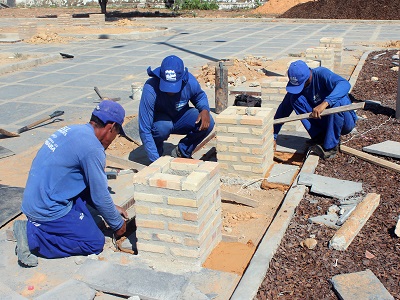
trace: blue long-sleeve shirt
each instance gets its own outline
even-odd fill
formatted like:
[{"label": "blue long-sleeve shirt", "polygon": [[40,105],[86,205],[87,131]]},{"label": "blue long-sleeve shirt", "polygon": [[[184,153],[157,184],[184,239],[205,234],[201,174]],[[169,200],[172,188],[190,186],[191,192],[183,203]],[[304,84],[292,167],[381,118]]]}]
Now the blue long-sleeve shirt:
[{"label": "blue long-sleeve shirt", "polygon": [[200,112],[204,110],[210,111],[207,96],[196,79],[191,73],[187,72],[183,81],[183,86],[180,92],[171,96],[164,92],[160,91],[159,86],[159,79],[155,74],[148,70],[150,77],[146,82],[143,88],[142,94],[139,107],[139,134],[150,161],[154,161],[158,159],[159,155],[153,138],[151,132],[151,130],[155,116],[159,113],[167,114],[173,122],[182,109],[186,109],[189,105],[189,101],[193,104],[196,109]]},{"label": "blue long-sleeve shirt", "polygon": [[64,216],[71,210],[74,198],[87,188],[89,188],[92,201],[95,207],[104,218],[108,225],[114,230],[118,230],[123,224],[123,220],[115,206],[108,190],[108,184],[105,169],[106,157],[104,148],[95,135],[92,125],[88,123],[84,125],[65,126],[50,136],[38,152],[32,164],[24,193],[21,210],[31,221],[43,222],[55,220]]},{"label": "blue long-sleeve shirt", "polygon": [[[300,97],[304,97],[312,108],[316,107],[324,101],[328,102],[329,107],[334,106],[338,102],[341,106],[351,104],[351,102],[348,96],[351,86],[347,80],[324,67],[318,67],[313,69],[312,70],[312,80],[309,86],[303,89],[303,91],[299,94],[293,94],[287,93],[278,108],[273,119],[288,117],[293,111],[292,103],[296,101]],[[274,138],[276,139],[279,132],[283,124],[276,124],[274,127]]]}]

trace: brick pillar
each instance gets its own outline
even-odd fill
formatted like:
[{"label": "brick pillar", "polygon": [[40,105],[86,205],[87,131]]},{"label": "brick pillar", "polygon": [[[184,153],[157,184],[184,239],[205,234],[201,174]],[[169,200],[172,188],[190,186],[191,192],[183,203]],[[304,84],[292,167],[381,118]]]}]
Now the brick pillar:
[{"label": "brick pillar", "polygon": [[258,178],[262,178],[273,163],[273,109],[269,108],[247,107],[231,106],[216,117],[217,156],[218,163],[220,164],[221,174],[231,177]]},{"label": "brick pillar", "polygon": [[90,14],[89,17],[90,25],[93,26],[104,26],[105,24],[105,15],[103,14]]},{"label": "brick pillar", "polygon": [[306,59],[309,60],[317,60],[321,62],[321,66],[325,67],[333,71],[334,71],[334,50],[333,48],[321,47],[317,47],[313,48],[308,48],[306,51]]},{"label": "brick pillar", "polygon": [[57,21],[59,26],[71,26],[72,24],[72,15],[70,14],[61,14],[57,16]]},{"label": "brick pillar", "polygon": [[164,156],[134,175],[135,192],[134,190],[137,229],[136,233],[138,240],[137,244],[139,256],[160,258],[160,255],[167,258],[171,258],[197,265],[201,265],[217,244],[221,241],[222,235],[221,230],[222,224],[221,211],[220,180],[218,163],[191,159],[175,158]]},{"label": "brick pillar", "polygon": [[28,23],[23,23],[19,24],[18,29],[19,38],[22,40],[27,40],[31,38],[35,35],[37,34],[37,24],[33,22],[26,22]]},{"label": "brick pillar", "polygon": [[261,89],[262,107],[277,108],[282,101],[286,93],[286,87],[288,80],[287,76],[283,77],[279,76],[273,76],[263,80],[261,83]]},{"label": "brick pillar", "polygon": [[343,38],[342,38],[325,37],[320,39],[320,43],[319,45],[320,47],[324,47],[333,48],[334,50],[334,67],[337,68],[341,67],[342,63],[343,42]]}]

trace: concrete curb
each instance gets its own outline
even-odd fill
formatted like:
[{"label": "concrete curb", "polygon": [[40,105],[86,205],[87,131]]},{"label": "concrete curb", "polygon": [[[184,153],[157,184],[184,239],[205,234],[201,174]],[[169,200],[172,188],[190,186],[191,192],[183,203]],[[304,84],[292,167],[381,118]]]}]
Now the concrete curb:
[{"label": "concrete curb", "polygon": [[359,61],[357,65],[351,75],[349,82],[351,84],[350,93],[355,85],[359,75],[365,62],[365,61],[370,53],[373,51],[371,49],[370,51],[364,52]]},{"label": "concrete curb", "polygon": [[[3,66],[0,66],[0,75],[2,75],[6,73],[14,72],[21,69],[30,68],[35,67],[39,65],[51,62],[58,60],[62,60],[62,58],[60,54],[46,54],[42,53],[42,57],[35,58],[29,59],[25,61],[15,62],[15,63]],[[41,53],[35,53],[36,55],[40,55]],[[10,53],[10,55],[14,55],[12,54]]]},{"label": "concrete curb", "polygon": [[[280,208],[263,237],[245,272],[235,290],[230,300],[252,300],[256,295],[260,286],[264,279],[269,267],[269,264],[277,250],[295,212],[295,209],[303,198],[307,188],[305,185],[296,185],[297,177],[287,193]],[[314,171],[319,161],[315,156],[308,156],[298,176],[303,172]]]}]

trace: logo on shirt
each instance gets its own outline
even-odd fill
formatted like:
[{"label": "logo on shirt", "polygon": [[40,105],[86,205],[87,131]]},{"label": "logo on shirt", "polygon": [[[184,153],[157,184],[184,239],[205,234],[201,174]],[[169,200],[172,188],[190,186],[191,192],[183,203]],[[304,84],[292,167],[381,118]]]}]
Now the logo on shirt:
[{"label": "logo on shirt", "polygon": [[84,218],[84,214],[82,213],[80,213],[80,215],[79,219],[82,220]]},{"label": "logo on shirt", "polygon": [[166,81],[176,81],[176,74],[174,70],[165,70],[165,77]]}]

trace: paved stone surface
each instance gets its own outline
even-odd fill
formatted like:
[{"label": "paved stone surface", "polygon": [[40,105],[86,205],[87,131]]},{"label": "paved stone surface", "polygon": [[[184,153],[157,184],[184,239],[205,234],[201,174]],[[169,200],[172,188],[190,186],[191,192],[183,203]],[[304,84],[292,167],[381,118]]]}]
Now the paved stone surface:
[{"label": "paved stone surface", "polygon": [[386,141],[381,143],[375,144],[369,146],[363,147],[363,151],[370,153],[391,157],[399,159],[400,157],[400,143],[395,141]]},{"label": "paved stone surface", "polygon": [[[340,199],[343,199],[351,196],[358,192],[362,192],[362,183],[350,181],[327,177],[315,174],[310,174],[304,173],[299,176],[298,180],[298,184],[303,184],[311,187],[311,192],[314,193]],[[336,188],[340,185],[340,189]]]},{"label": "paved stone surface", "polygon": [[24,297],[12,290],[11,288],[4,284],[0,281],[0,299],[7,300],[21,300],[28,299]]},{"label": "paved stone surface", "polygon": [[338,295],[340,299],[344,300],[363,299],[369,299],[390,300],[395,299],[387,290],[384,286],[374,274],[371,270],[367,269],[364,271],[354,273],[335,275],[331,280],[334,289]]},{"label": "paved stone surface", "polygon": [[85,300],[90,300],[95,298],[96,290],[92,289],[85,283],[78,280],[71,279],[67,281],[52,289],[39,297],[35,298],[35,300],[49,300],[60,299],[60,298],[64,299]]}]

